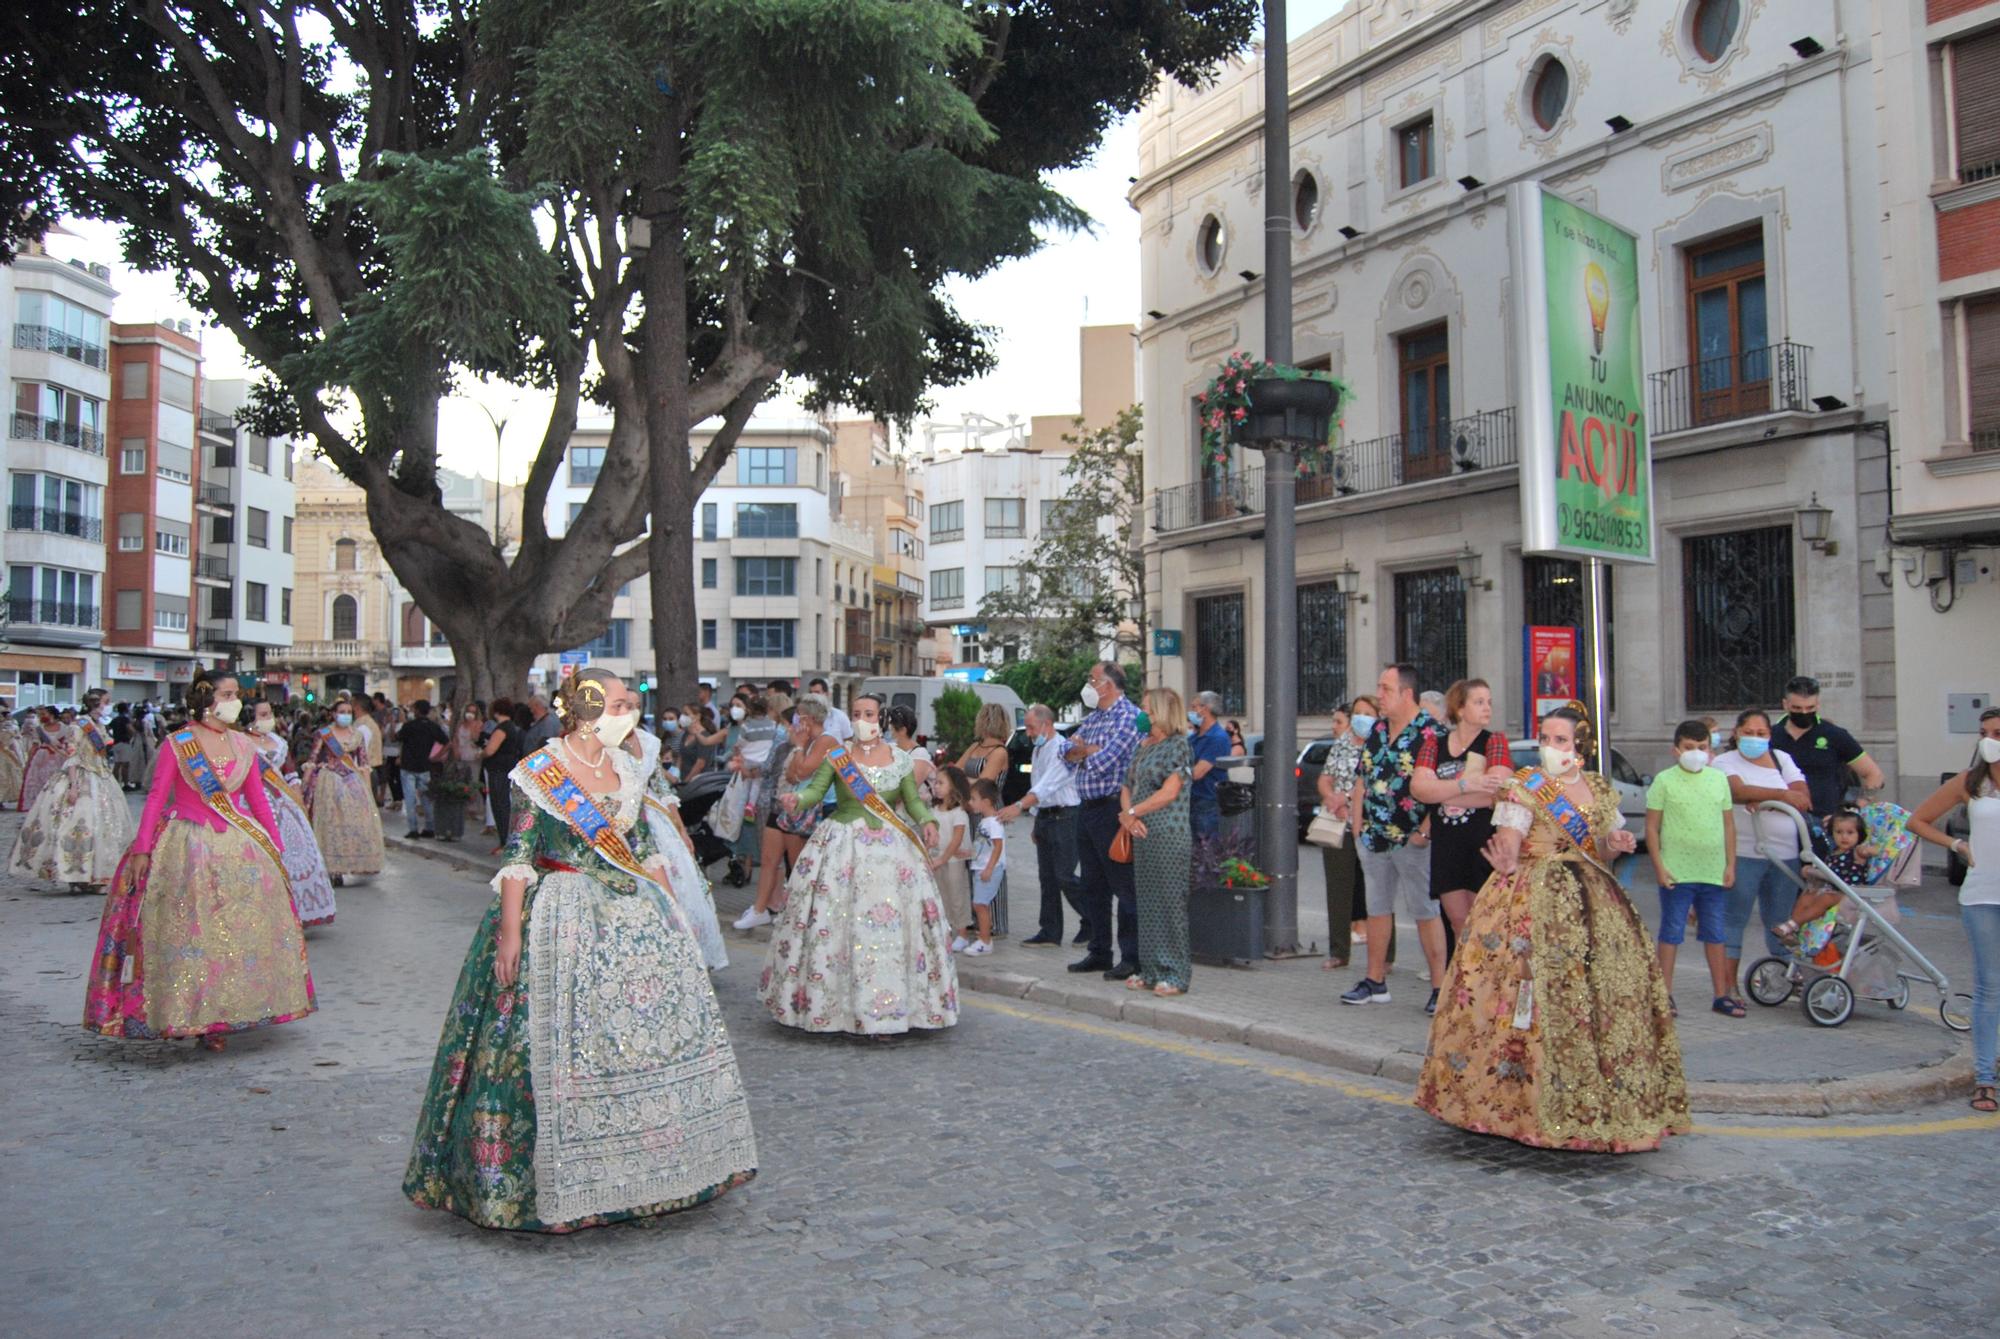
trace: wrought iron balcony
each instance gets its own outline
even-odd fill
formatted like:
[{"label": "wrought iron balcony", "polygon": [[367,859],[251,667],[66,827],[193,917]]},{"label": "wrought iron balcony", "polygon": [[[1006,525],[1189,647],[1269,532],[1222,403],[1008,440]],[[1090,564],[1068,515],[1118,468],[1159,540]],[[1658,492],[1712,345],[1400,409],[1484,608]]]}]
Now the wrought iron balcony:
[{"label": "wrought iron balcony", "polygon": [[[1391,490],[1397,487],[1519,464],[1515,411],[1509,407],[1468,416],[1445,423],[1344,445],[1323,459],[1310,460],[1295,482],[1297,503],[1302,505]],[[1161,535],[1264,511],[1264,469],[1252,466],[1154,493],[1154,527]]]},{"label": "wrought iron balcony", "polygon": [[1786,342],[1707,359],[1651,374],[1652,415],[1650,427],[1653,437],[1779,412],[1804,412],[1810,404],[1809,380],[1810,346]]},{"label": "wrought iron balcony", "polygon": [[194,558],[193,575],[199,579],[228,581],[231,577],[229,559],[224,556],[203,553]]},{"label": "wrought iron balcony", "polygon": [[103,543],[103,530],[101,518],[88,516],[81,513],[28,506],[15,506],[8,508],[8,529],[32,531],[69,536],[95,543]]},{"label": "wrought iron balcony", "polygon": [[40,350],[66,357],[90,367],[101,370],[108,367],[108,351],[102,346],[65,331],[41,325],[17,323],[14,328],[14,348],[25,350]]},{"label": "wrought iron balcony", "polygon": [[27,412],[15,411],[12,416],[10,435],[13,440],[44,441],[68,446],[99,456],[105,454],[105,439],[101,431]]},{"label": "wrought iron balcony", "polygon": [[218,436],[233,437],[237,423],[231,415],[208,411],[202,411],[199,416],[199,425],[201,430]]},{"label": "wrought iron balcony", "polygon": [[100,627],[100,612],[98,606],[70,601],[43,601],[11,596],[7,600],[9,622],[16,626],[26,625],[96,630]]},{"label": "wrought iron balcony", "polygon": [[209,482],[204,482],[198,485],[197,501],[204,505],[224,509],[232,508],[231,490],[225,485]]}]

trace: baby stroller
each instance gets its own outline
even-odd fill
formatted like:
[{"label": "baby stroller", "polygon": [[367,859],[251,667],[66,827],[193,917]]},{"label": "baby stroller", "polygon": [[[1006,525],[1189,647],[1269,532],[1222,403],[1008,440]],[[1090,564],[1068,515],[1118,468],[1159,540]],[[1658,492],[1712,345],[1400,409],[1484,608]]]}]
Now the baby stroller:
[{"label": "baby stroller", "polygon": [[731,859],[732,845],[715,834],[706,822],[707,816],[721,797],[729,782],[730,773],[716,769],[702,772],[691,781],[678,788],[682,821],[693,843],[696,861],[705,870],[714,863]]},{"label": "baby stroller", "polygon": [[[1836,875],[1816,848],[1806,817],[1783,802],[1765,801],[1757,809],[1786,816],[1797,826],[1802,865],[1841,897],[1829,950],[1821,954],[1802,932],[1798,945],[1787,955],[1761,958],[1749,968],[1745,990],[1757,1004],[1774,1008],[1800,992],[1806,1016],[1818,1026],[1839,1027],[1851,1017],[1857,999],[1870,999],[1897,1011],[1909,1007],[1911,982],[1923,981],[1938,992],[1940,1019],[1953,1031],[1970,1031],[1970,996],[1952,993],[1948,977],[1923,956],[1897,928],[1895,888],[1916,859],[1916,838],[1907,831],[1908,812],[1893,804],[1875,803],[1860,810],[1867,844],[1875,849],[1862,883],[1850,884]],[[1759,854],[1786,868],[1782,861],[1758,842]],[[1803,887],[1804,879],[1787,871],[1793,881]]]}]

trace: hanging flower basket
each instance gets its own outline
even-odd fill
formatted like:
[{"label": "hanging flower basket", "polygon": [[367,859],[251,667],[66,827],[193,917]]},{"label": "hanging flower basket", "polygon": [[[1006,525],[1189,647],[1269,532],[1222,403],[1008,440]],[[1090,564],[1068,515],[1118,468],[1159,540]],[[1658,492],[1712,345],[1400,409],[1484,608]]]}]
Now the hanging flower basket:
[{"label": "hanging flower basket", "polygon": [[1337,448],[1339,433],[1345,422],[1339,417],[1351,394],[1345,383],[1325,373],[1257,360],[1247,350],[1231,353],[1207,388],[1196,398],[1201,418],[1204,463],[1223,470],[1231,465],[1231,447],[1237,444],[1278,438],[1320,443],[1300,451],[1297,469],[1303,475],[1321,470]]}]

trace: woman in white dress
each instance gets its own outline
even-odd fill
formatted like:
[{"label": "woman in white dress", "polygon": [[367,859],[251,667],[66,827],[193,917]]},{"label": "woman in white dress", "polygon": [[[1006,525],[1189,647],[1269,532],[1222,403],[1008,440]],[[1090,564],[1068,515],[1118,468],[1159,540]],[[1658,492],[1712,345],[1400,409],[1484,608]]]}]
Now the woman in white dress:
[{"label": "woman in white dress", "polygon": [[331,878],[297,787],[289,742],[279,731],[276,715],[271,704],[260,699],[253,702],[250,729],[261,766],[263,779],[282,843],[282,863],[291,887],[295,909],[303,927],[331,924],[335,918],[335,896]]},{"label": "woman in white dress", "polygon": [[[808,1031],[877,1035],[954,1026],[957,1015],[957,979],[948,948],[950,935],[925,850],[937,840],[933,815],[918,792],[911,758],[882,739],[880,699],[864,696],[853,705],[854,742],[834,748],[803,789],[783,797],[788,813],[813,810],[832,788],[838,796],[835,809],[820,821],[788,880],[788,903],[775,923],[760,988],[766,1006],[778,1023]],[[923,829],[912,832],[892,807],[898,800]]]},{"label": "woman in white dress", "polygon": [[712,972],[727,967],[728,959],[710,883],[700,867],[679,814],[680,802],[663,765],[661,740],[642,726],[628,735],[625,747],[639,758],[645,771],[645,817],[668,871],[668,889],[696,937],[706,967]]},{"label": "woman in white dress", "polygon": [[90,892],[110,883],[134,833],[131,815],[121,787],[112,770],[108,730],[109,710],[103,690],[86,692],[83,713],[73,730],[71,750],[36,796],[19,833],[8,865],[12,877],[67,883],[73,891]]}]

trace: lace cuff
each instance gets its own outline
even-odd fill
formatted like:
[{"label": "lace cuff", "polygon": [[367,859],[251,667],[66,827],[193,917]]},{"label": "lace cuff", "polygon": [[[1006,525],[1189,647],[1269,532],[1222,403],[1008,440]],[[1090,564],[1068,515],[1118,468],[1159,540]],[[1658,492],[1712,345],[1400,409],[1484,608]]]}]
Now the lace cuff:
[{"label": "lace cuff", "polygon": [[532,889],[538,882],[542,872],[532,866],[521,864],[510,864],[502,867],[490,882],[490,886],[496,894],[502,891],[504,881],[515,878],[523,879],[527,888]]},{"label": "lace cuff", "polygon": [[1525,835],[1533,826],[1533,813],[1527,806],[1511,801],[1498,801],[1493,808],[1492,823],[1497,828],[1505,828]]}]

